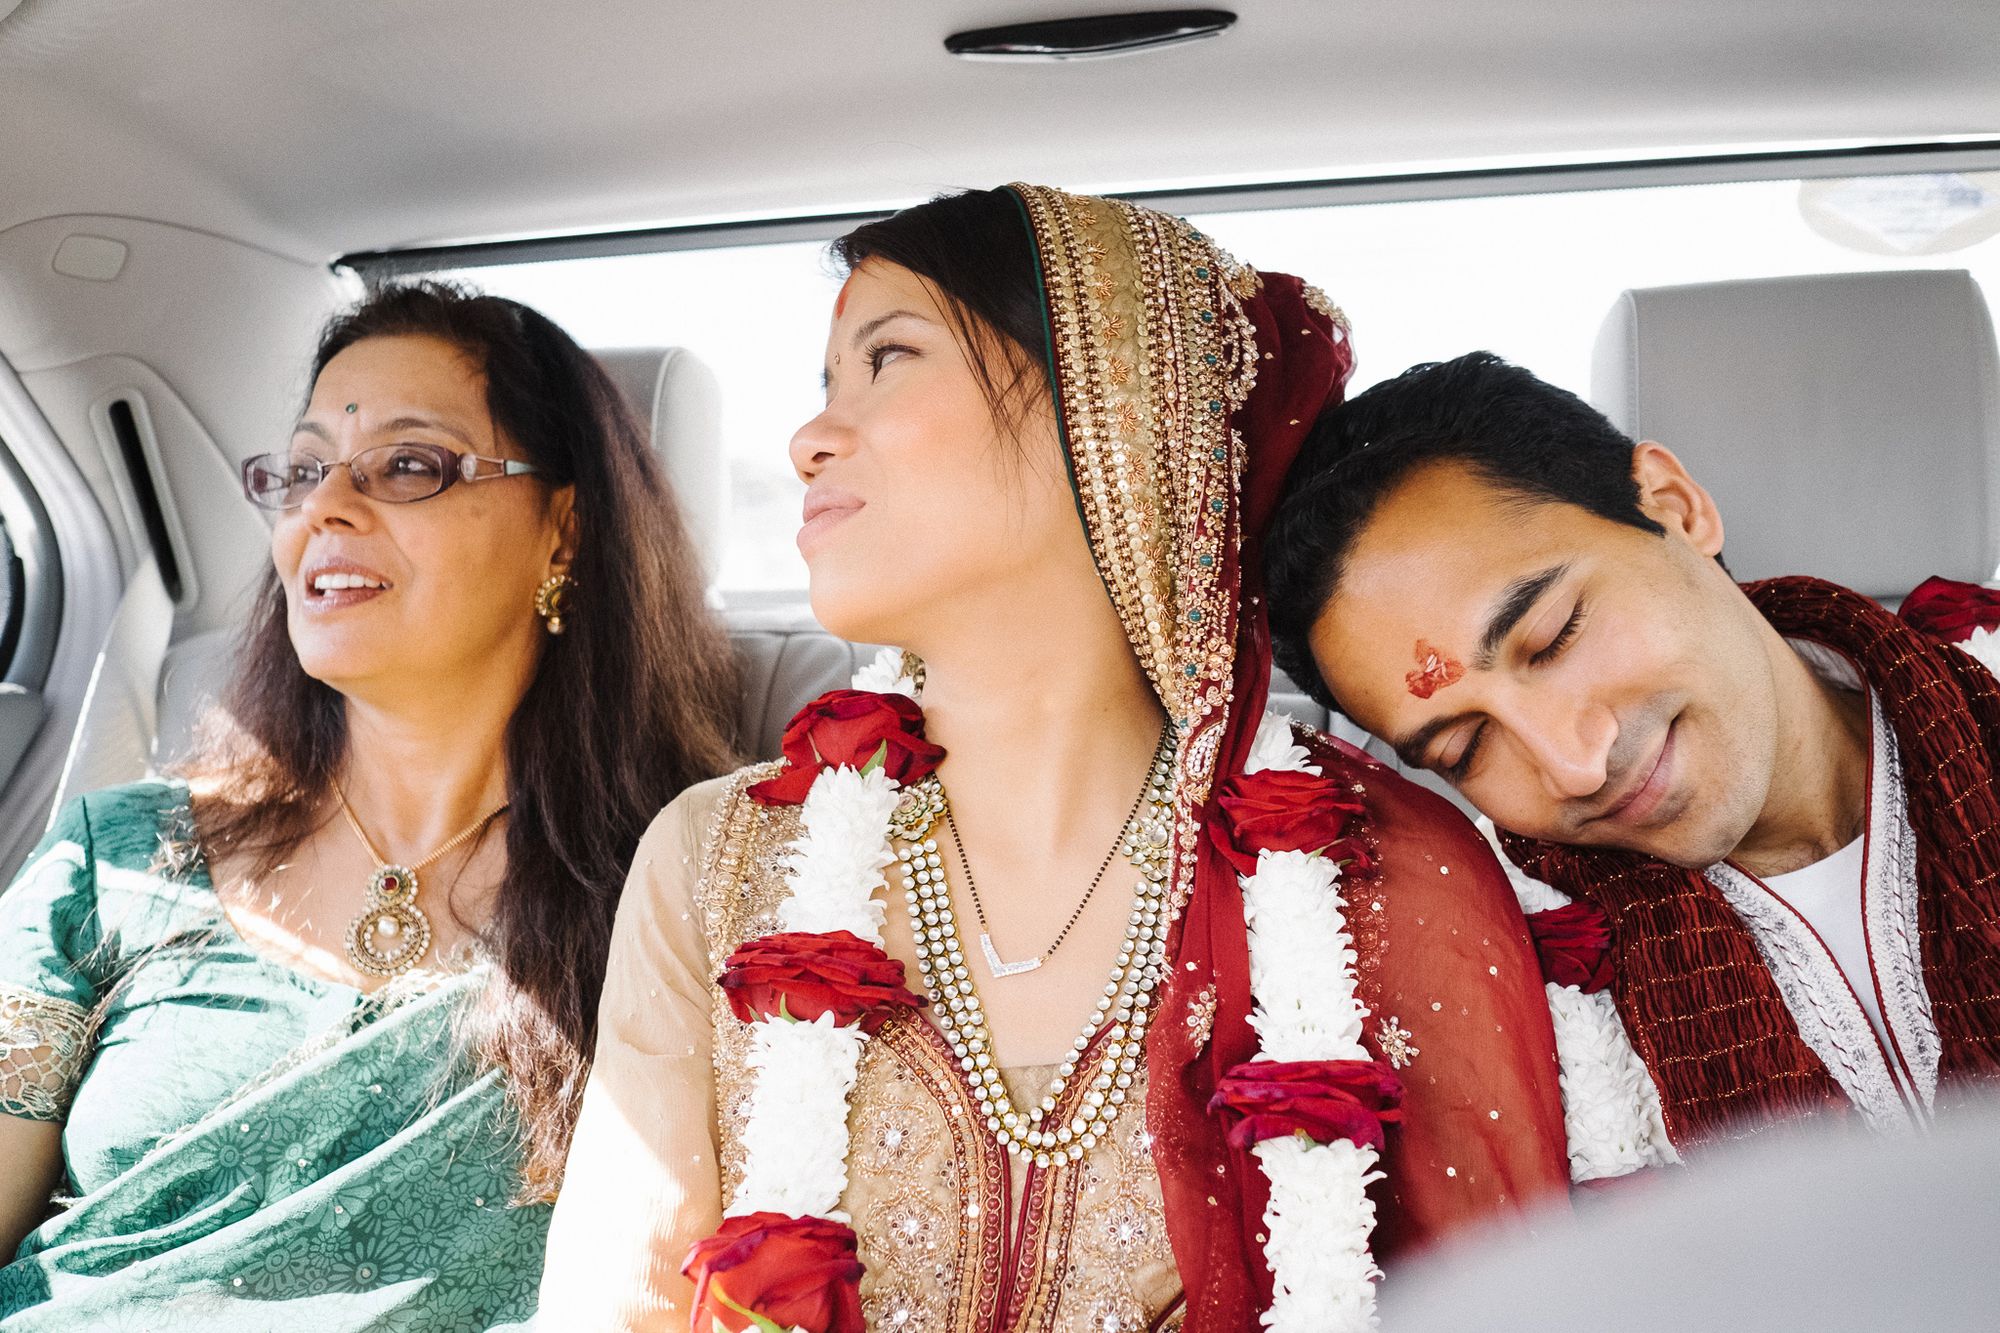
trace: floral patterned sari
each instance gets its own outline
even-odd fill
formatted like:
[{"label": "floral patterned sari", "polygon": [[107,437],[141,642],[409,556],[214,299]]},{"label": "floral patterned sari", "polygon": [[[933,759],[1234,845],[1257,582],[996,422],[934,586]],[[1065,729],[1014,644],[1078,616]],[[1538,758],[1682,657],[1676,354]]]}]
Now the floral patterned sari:
[{"label": "floral patterned sari", "polygon": [[63,1200],[0,1273],[0,1324],[10,1331],[150,1329],[307,1333],[370,1329],[483,1330],[530,1312],[550,1209],[511,1206],[517,1180],[512,1121],[497,1070],[473,1071],[456,1051],[453,1020],[485,983],[483,967],[368,995],[263,960],[231,929],[199,859],[186,854],[187,792],[177,784],[149,783],[94,794],[69,805],[0,904],[0,1114],[65,1123]]}]

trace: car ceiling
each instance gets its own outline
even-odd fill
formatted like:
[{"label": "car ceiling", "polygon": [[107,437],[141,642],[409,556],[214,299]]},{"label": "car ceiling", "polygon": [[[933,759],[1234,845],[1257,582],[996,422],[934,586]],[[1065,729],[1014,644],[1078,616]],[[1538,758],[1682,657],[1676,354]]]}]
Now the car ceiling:
[{"label": "car ceiling", "polygon": [[1681,148],[1942,138],[2000,131],[2000,6],[1984,0],[1782,0],[1529,0],[1388,5],[1375,0],[1235,0],[1240,23],[1223,37],[1115,60],[1023,65],[963,62],[943,53],[947,33],[994,23],[1142,7],[927,0],[759,0],[754,5],[612,0],[567,5],[515,0],[24,0],[0,21],[0,229],[44,215],[94,213],[146,217],[219,233],[298,258],[506,236],[853,210],[1022,177],[1090,189],[1327,177],[1423,163],[1625,157]]}]

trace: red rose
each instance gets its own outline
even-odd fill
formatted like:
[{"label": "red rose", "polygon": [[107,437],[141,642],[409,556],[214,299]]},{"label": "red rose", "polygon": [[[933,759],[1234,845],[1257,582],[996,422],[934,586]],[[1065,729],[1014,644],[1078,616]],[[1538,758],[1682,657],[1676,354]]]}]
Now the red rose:
[{"label": "red rose", "polygon": [[858,1286],[864,1268],[857,1258],[857,1239],[850,1226],[825,1219],[760,1212],[726,1218],[717,1233],[693,1246],[681,1272],[697,1284],[692,1327],[702,1333],[720,1329],[735,1333],[758,1328],[761,1319],[786,1330],[800,1328],[812,1333],[865,1333]]},{"label": "red rose", "polygon": [[1561,907],[1528,914],[1526,920],[1547,982],[1564,986],[1575,985],[1586,994],[1603,990],[1611,983],[1612,969],[1609,951],[1611,932],[1607,916],[1589,902],[1577,901]]},{"label": "red rose", "polygon": [[944,757],[944,750],[924,739],[922,709],[907,696],[844,689],[827,692],[804,706],[789,723],[781,744],[786,767],[778,777],[750,786],[748,795],[766,805],[794,805],[803,803],[812,783],[823,769],[837,767],[863,768],[878,760],[889,777],[904,787],[930,774]]},{"label": "red rose", "polygon": [[1942,643],[1959,643],[1977,629],[1991,630],[2000,627],[2000,591],[1962,582],[1933,577],[1918,586],[1902,602],[1897,615],[1914,629]]},{"label": "red rose", "polygon": [[1384,1144],[1383,1123],[1401,1119],[1402,1080],[1382,1062],[1367,1060],[1291,1062],[1259,1061],[1234,1066],[1220,1081],[1208,1107],[1228,1124],[1228,1140],[1233,1147],[1246,1150],[1263,1140],[1302,1133],[1319,1143],[1346,1140],[1380,1150]]},{"label": "red rose", "polygon": [[1240,875],[1255,874],[1259,851],[1329,851],[1335,858],[1365,864],[1365,853],[1356,834],[1362,804],[1342,793],[1337,783],[1325,777],[1295,770],[1267,770],[1230,777],[1219,789],[1216,812],[1208,822],[1212,840]]},{"label": "red rose", "polygon": [[888,957],[879,947],[843,930],[829,933],[779,933],[750,940],[731,953],[719,982],[739,1020],[782,1017],[810,1022],[831,1011],[840,1026],[859,1024],[873,1033],[897,1006],[920,1007],[925,1001],[904,988],[905,965]]}]

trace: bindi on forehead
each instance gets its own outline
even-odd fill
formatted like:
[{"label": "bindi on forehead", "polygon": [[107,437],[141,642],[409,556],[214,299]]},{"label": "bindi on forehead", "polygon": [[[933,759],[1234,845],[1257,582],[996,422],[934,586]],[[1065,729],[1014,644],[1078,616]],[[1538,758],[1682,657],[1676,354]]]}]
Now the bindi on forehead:
[{"label": "bindi on forehead", "polygon": [[847,278],[843,283],[837,295],[834,310],[835,319],[842,317],[848,299],[850,290],[858,274],[851,271]]},{"label": "bindi on forehead", "polygon": [[1465,671],[1463,664],[1427,640],[1420,638],[1415,642],[1414,653],[1416,668],[1406,673],[1405,680],[1409,693],[1420,699],[1428,699],[1439,690],[1448,687],[1463,678]]}]

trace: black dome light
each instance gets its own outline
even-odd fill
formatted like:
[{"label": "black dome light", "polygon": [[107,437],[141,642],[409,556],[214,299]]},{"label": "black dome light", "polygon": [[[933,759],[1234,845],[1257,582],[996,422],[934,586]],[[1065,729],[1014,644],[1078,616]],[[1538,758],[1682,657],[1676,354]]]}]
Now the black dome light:
[{"label": "black dome light", "polygon": [[1212,9],[1178,9],[1149,11],[1019,23],[960,32],[947,37],[944,44],[950,54],[974,60],[1053,61],[1112,57],[1219,35],[1236,23],[1234,12]]}]

